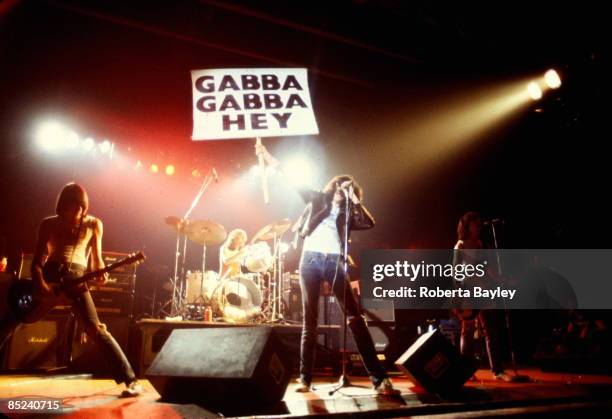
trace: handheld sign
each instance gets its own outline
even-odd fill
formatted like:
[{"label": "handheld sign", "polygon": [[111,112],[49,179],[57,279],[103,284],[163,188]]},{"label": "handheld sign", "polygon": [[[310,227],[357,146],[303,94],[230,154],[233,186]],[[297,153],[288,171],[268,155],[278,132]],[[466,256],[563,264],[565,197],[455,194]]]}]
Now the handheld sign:
[{"label": "handheld sign", "polygon": [[266,68],[262,69],[217,69],[192,71],[193,109],[193,140],[206,140],[319,134],[318,128],[311,102],[308,85],[307,70],[303,68]]}]

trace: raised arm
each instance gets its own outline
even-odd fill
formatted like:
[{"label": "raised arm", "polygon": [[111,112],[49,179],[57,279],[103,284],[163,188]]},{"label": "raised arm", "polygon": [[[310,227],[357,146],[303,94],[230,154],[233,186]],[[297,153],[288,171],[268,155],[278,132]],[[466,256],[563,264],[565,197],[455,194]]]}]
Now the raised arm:
[{"label": "raised arm", "polygon": [[246,248],[235,250],[230,249],[224,246],[221,249],[221,257],[222,263],[226,263],[226,264],[242,262],[246,251]]},{"label": "raised arm", "polygon": [[[349,197],[352,203],[351,208],[351,226],[350,226],[352,230],[363,230],[372,228],[375,224],[375,221],[373,217],[366,207],[363,205],[361,201],[351,188],[351,191]],[[351,183],[351,181],[345,181],[341,186],[342,189],[346,190]]]},{"label": "raised arm", "polygon": [[[275,168],[282,173],[283,172],[282,167],[280,161],[270,154],[266,148],[259,141],[255,145],[255,152],[258,157],[262,156],[266,164],[270,166]],[[297,191],[305,202],[311,202],[317,197],[320,192],[307,187],[296,187]]]}]

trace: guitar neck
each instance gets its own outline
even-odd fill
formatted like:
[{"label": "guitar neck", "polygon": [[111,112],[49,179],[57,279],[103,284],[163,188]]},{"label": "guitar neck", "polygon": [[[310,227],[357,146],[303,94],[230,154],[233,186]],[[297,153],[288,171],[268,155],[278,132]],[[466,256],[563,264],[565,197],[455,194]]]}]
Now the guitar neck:
[{"label": "guitar neck", "polygon": [[128,257],[107,266],[85,274],[78,278],[73,279],[69,281],[69,285],[72,286],[80,284],[92,279],[105,273],[110,272],[124,265],[130,264],[144,260],[145,256],[140,251],[137,255]]},{"label": "guitar neck", "polygon": [[112,264],[100,269],[86,273],[73,282],[76,286],[76,284],[88,281],[96,277],[97,276],[110,272],[122,265],[118,262],[113,264]]}]

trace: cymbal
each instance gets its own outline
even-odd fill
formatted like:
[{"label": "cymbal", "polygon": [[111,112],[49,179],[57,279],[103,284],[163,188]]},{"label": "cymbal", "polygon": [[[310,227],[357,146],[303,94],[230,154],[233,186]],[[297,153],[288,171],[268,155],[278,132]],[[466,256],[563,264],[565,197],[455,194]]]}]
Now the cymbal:
[{"label": "cymbal", "polygon": [[215,222],[208,220],[201,220],[199,221],[190,221],[185,225],[183,229],[187,238],[193,242],[203,246],[218,245],[222,243],[226,238],[227,234],[225,228],[221,225]]},{"label": "cymbal", "polygon": [[284,219],[274,222],[265,226],[258,231],[252,238],[251,243],[253,243],[256,241],[263,241],[273,239],[275,236],[278,237],[285,233],[290,227],[292,223],[290,219],[284,217]]}]

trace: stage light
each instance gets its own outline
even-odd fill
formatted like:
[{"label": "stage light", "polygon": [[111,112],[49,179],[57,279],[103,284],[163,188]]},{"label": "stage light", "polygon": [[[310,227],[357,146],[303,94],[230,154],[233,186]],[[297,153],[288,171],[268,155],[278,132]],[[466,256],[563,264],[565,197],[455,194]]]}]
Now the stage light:
[{"label": "stage light", "polygon": [[171,176],[175,174],[175,166],[170,164],[166,166],[165,171],[166,175]]},{"label": "stage light", "polygon": [[95,142],[93,138],[89,137],[86,137],[81,143],[82,147],[86,150],[84,151],[91,151],[95,146]]},{"label": "stage light", "polygon": [[542,91],[540,87],[537,82],[531,81],[527,86],[527,91],[531,99],[536,100],[538,100],[542,98]]},{"label": "stage light", "polygon": [[548,87],[552,89],[556,89],[560,87],[561,85],[561,80],[559,75],[554,69],[550,69],[545,73],[544,78],[545,82]]},{"label": "stage light", "polygon": [[66,148],[73,149],[78,147],[80,142],[78,134],[76,132],[70,131],[64,141],[65,143]]},{"label": "stage light", "polygon": [[65,148],[67,145],[71,131],[64,125],[56,121],[48,121],[41,124],[36,131],[35,136],[35,140],[40,147],[48,151],[56,151]]},{"label": "stage light", "polygon": [[193,169],[191,173],[192,177],[197,178],[201,177],[201,174],[199,170],[197,169]]},{"label": "stage light", "polygon": [[103,142],[99,144],[99,148],[101,153],[104,154],[110,153],[112,149],[112,145],[110,141],[108,140],[104,140]]},{"label": "stage light", "polygon": [[287,164],[283,166],[283,171],[289,182],[296,186],[314,186],[316,175],[313,163],[303,157],[294,157],[287,159]]},{"label": "stage light", "polygon": [[262,174],[262,168],[260,165],[256,164],[251,167],[251,170],[250,170],[253,176],[258,176]]},{"label": "stage light", "polygon": [[158,173],[159,169],[158,165],[156,164],[152,164],[150,167],[151,172],[154,173]]},{"label": "stage light", "polygon": [[142,162],[139,160],[138,160],[135,165],[135,169],[138,170],[140,170],[143,166]]}]

